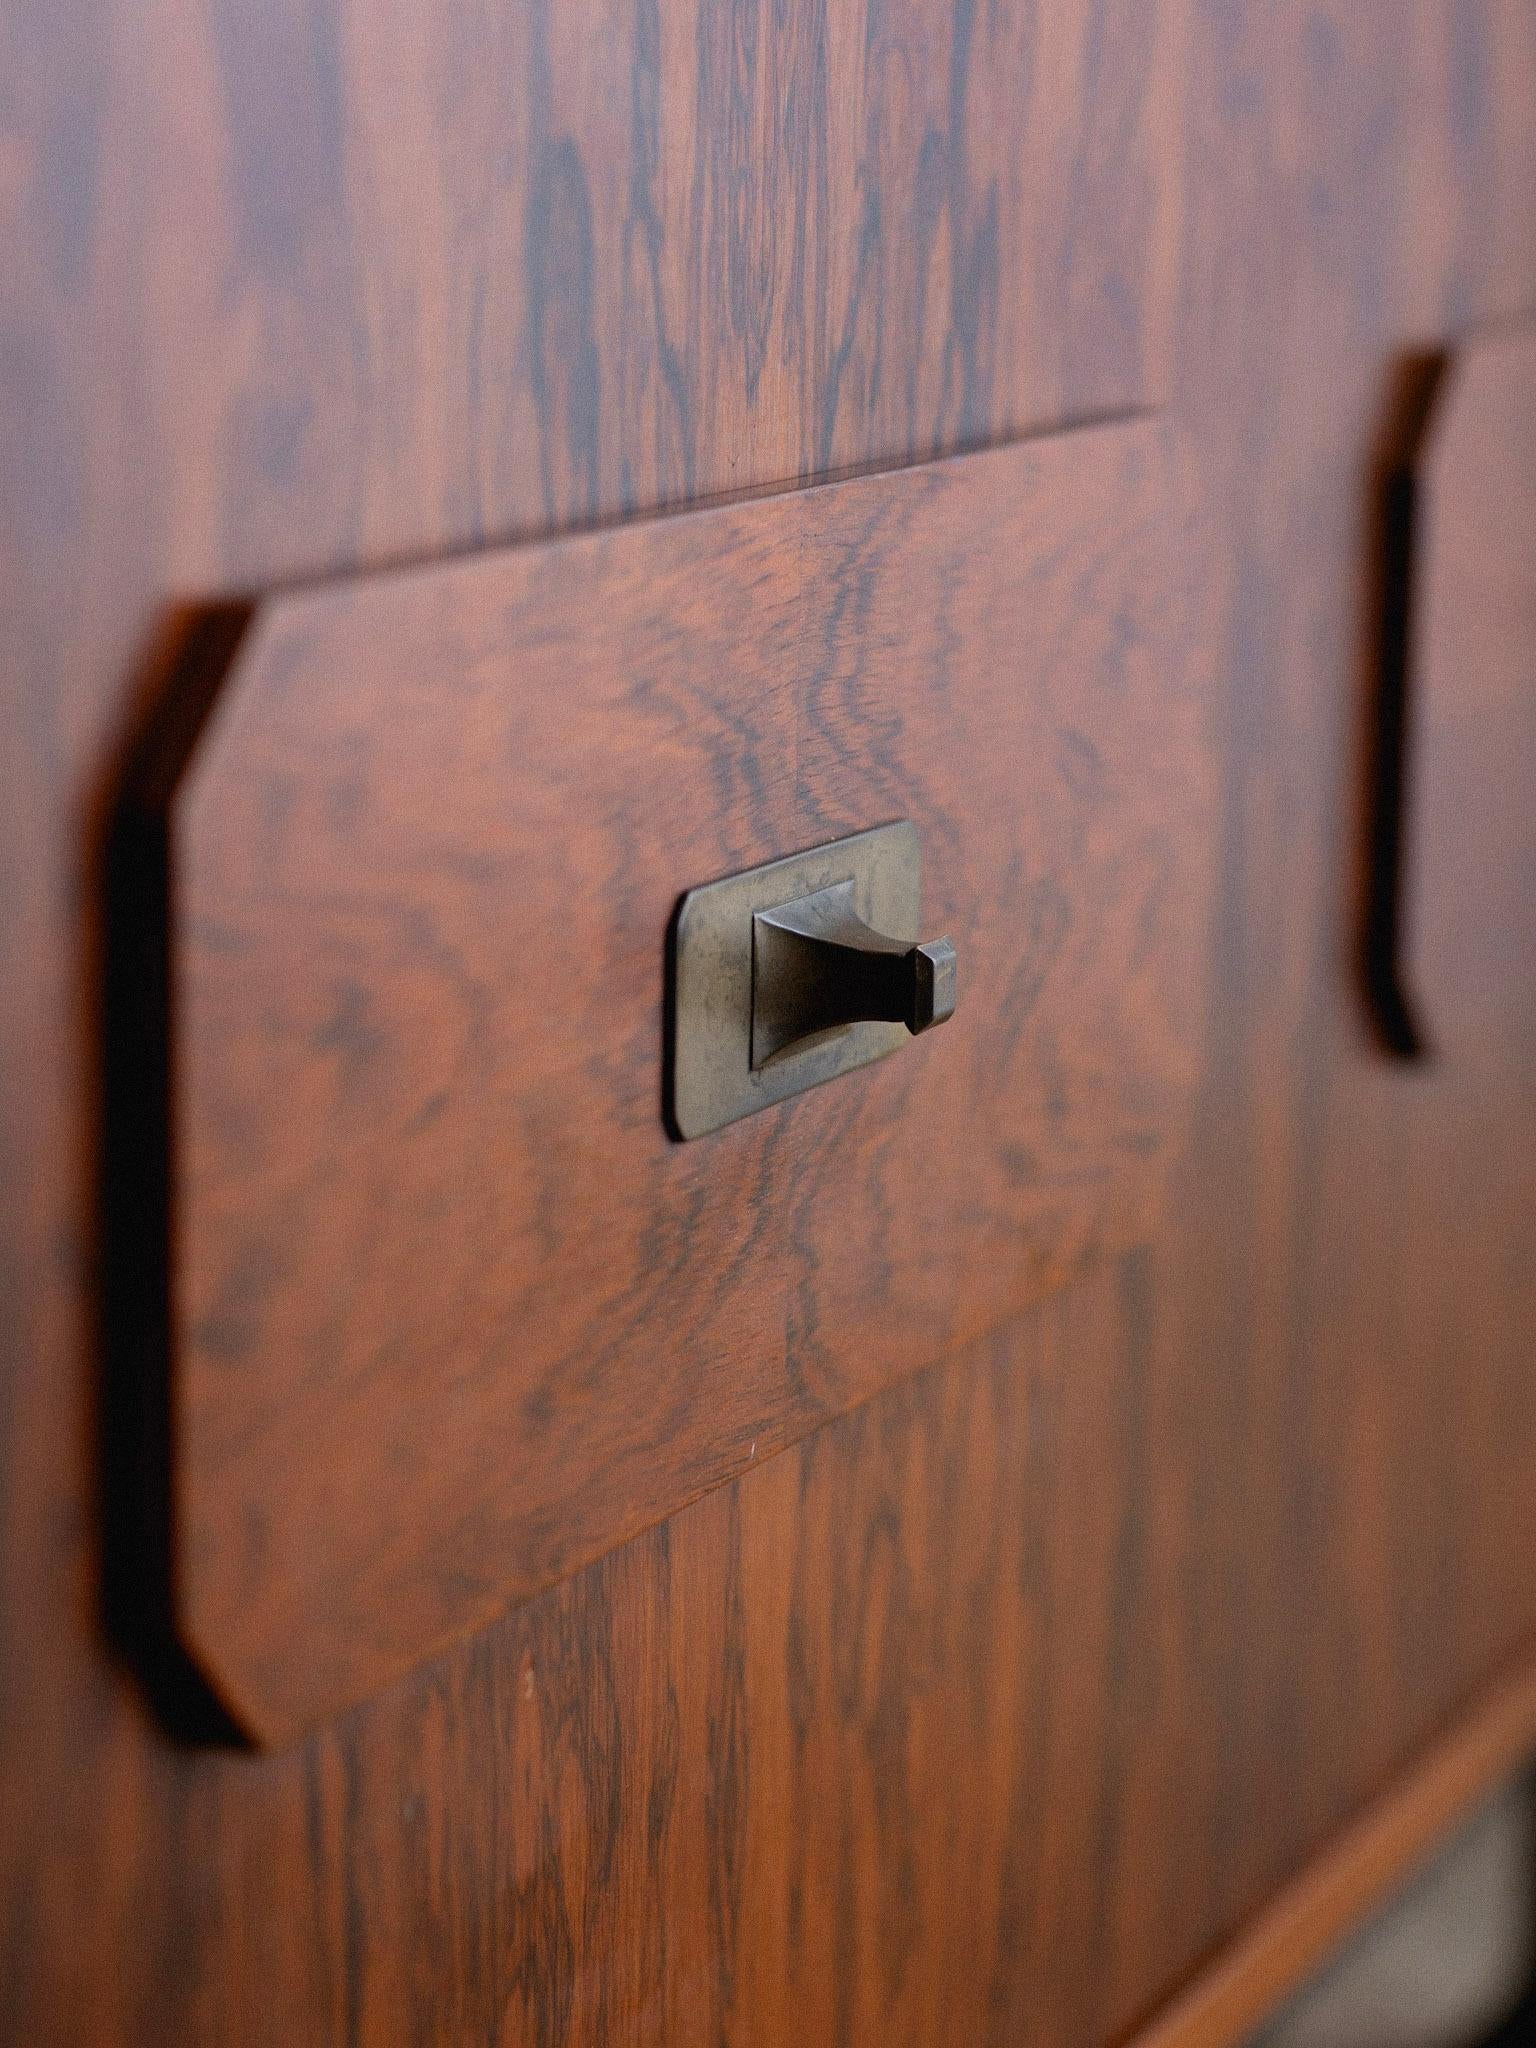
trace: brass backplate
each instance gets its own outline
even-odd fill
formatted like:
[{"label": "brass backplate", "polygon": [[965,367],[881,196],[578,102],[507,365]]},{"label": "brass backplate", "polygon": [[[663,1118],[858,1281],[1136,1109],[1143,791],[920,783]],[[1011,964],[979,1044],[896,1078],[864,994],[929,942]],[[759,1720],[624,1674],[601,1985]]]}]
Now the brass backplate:
[{"label": "brass backplate", "polygon": [[673,1136],[690,1140],[880,1058],[906,1043],[910,1034],[902,1023],[862,1022],[839,1027],[753,1071],[751,1049],[754,915],[845,881],[853,883],[855,910],[866,923],[885,934],[916,943],[919,936],[921,856],[917,831],[901,820],[694,889],[682,898],[674,920],[670,952],[670,1051],[665,1105]]}]

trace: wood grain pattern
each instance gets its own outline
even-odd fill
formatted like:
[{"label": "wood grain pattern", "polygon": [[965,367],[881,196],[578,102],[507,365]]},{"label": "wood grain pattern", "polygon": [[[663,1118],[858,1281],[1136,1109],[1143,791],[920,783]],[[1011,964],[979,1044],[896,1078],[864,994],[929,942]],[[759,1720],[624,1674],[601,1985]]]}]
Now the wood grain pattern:
[{"label": "wood grain pattern", "polygon": [[[1406,781],[1407,969],[1430,1053],[1456,1088],[1448,1124],[1495,1125],[1509,1116],[1529,1128],[1534,1105],[1522,1095],[1536,1085],[1536,573],[1536,328],[1527,327],[1477,340],[1455,354],[1424,454],[1420,626],[1410,680],[1409,765]],[[1536,1179],[1499,1191],[1497,1208],[1534,1216]]]},{"label": "wood grain pattern", "polygon": [[[837,463],[890,453],[909,387],[931,408],[951,362],[982,361],[966,439],[1108,402],[1102,348],[1163,360],[1222,550],[1209,627],[1219,653],[1222,865],[1193,1153],[1157,1239],[627,1544],[329,1730],[270,1756],[185,1751],[158,1728],[101,1633],[95,1329],[96,884],[90,849],[119,734],[160,680],[164,617],[181,602],[589,517],[681,495],[684,414],[696,488],[771,480],[825,419],[820,373],[769,347],[754,386],[677,229],[704,156],[736,167],[742,220],[797,120],[749,132],[723,69],[669,39],[702,17],[633,0],[562,34],[563,11],[104,0],[0,12],[0,573],[5,611],[0,874],[0,2037],[21,2044],[607,2042],[1104,2042],[1234,1936],[1530,1637],[1531,1370],[1502,1241],[1471,1262],[1452,1200],[1415,1192],[1416,1136],[1442,1077],[1380,1062],[1361,1029],[1352,971],[1360,725],[1371,646],[1369,471],[1394,362],[1536,301],[1536,16],[1528,0],[1192,5],[1170,191],[1186,192],[1170,339],[1154,337],[1118,166],[1153,176],[1153,136],[1131,148],[1124,118],[1177,23],[1161,8],[913,5],[877,18],[967,54],[912,74],[951,165],[951,108],[967,105],[964,205],[1021,166],[997,212],[1057,222],[1041,256],[1027,227],[1006,290],[928,294],[971,326],[897,317],[895,256],[859,272],[845,194],[877,194],[896,98],[835,127],[856,162],[832,208],[799,207],[826,301],[815,331],[860,332],[880,366],[835,410]],[[581,169],[594,251],[629,247],[643,287],[652,250],[704,336],[678,366],[667,298],[639,292],[616,323],[608,263],[555,236],[529,284],[527,184],[534,130]],[[865,12],[790,3],[773,30],[820,46],[839,111],[869,36]],[[1045,15],[1086,54],[1071,77],[986,62]],[[937,235],[918,266],[899,200],[883,211],[912,293],[946,261]],[[631,105],[639,48],[671,49],[661,90]],[[525,26],[544,35],[541,71],[503,58]],[[1456,1140],[1479,1153],[1526,1136],[1505,1126]],[[548,404],[529,398],[538,328]]]},{"label": "wood grain pattern", "polygon": [[[263,604],[173,801],[178,1576],[190,1638],[244,1724],[269,1740],[361,1696],[458,1633],[1027,1304],[1098,1251],[1137,1242],[1153,1227],[1197,1072],[1213,822],[1209,679],[1190,627],[1202,554],[1180,456],[1166,430],[1141,422]],[[927,907],[966,960],[966,1005],[941,1040],[689,1148],[671,1142],[660,1118],[664,936],[680,890],[901,814],[927,848]]]},{"label": "wood grain pattern", "polygon": [[1399,1891],[1466,1814],[1517,1771],[1536,1747],[1536,1654],[1527,1649],[1513,1667],[1464,1704],[1404,1773],[1348,1823],[1326,1850],[1278,1892],[1244,1930],[1128,2037],[1133,2048],[1219,2048],[1247,2038],[1282,2002],[1296,1993],[1346,1935]]}]

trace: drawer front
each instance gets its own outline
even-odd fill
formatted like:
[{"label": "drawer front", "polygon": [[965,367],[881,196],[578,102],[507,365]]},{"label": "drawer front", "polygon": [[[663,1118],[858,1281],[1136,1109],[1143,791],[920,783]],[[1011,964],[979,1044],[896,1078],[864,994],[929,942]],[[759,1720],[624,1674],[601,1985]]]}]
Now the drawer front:
[{"label": "drawer front", "polygon": [[[181,1633],[247,1729],[273,1739],[364,1693],[504,1607],[1024,1306],[1097,1253],[1147,1232],[1179,1148],[1198,1055],[1213,831],[1199,539],[1179,450],[1162,423],[1149,419],[488,556],[276,596],[258,605],[168,804],[172,904],[174,1572]],[[953,936],[962,978],[956,1016],[897,1055],[685,1145],[663,1123],[664,982],[668,924],[689,887],[897,817],[911,820],[923,846],[924,929]]]}]

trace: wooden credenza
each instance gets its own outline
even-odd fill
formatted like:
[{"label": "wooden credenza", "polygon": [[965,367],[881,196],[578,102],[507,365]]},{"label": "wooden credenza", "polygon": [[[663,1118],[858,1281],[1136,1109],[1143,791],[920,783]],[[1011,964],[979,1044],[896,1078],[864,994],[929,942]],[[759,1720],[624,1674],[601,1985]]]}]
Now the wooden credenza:
[{"label": "wooden credenza", "polygon": [[[1531,0],[1289,4],[454,0],[12,8],[0,52],[0,2041],[51,2044],[1178,2043],[1235,2042],[1478,1794],[1536,1749],[1536,17]],[[687,1144],[666,1125],[668,923],[684,890],[899,817],[922,839],[924,908],[957,939],[962,1001],[932,1040]]]}]

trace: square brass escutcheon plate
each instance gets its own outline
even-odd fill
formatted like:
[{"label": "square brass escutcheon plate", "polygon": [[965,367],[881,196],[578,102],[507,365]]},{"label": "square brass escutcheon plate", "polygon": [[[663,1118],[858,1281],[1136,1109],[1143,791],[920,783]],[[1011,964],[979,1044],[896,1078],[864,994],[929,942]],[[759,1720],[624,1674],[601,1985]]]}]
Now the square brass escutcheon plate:
[{"label": "square brass escutcheon plate", "polygon": [[901,820],[693,889],[681,899],[674,921],[671,952],[671,1036],[666,1095],[667,1121],[675,1138],[694,1139],[770,1105],[884,1057],[906,1043],[910,1034],[903,1023],[863,1021],[840,1026],[754,1070],[752,1064],[753,916],[847,881],[853,885],[854,908],[868,926],[914,944],[919,938],[921,858],[917,831]]}]

